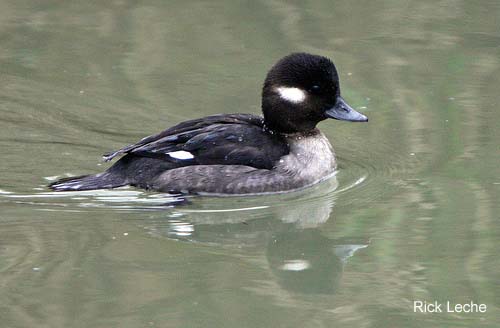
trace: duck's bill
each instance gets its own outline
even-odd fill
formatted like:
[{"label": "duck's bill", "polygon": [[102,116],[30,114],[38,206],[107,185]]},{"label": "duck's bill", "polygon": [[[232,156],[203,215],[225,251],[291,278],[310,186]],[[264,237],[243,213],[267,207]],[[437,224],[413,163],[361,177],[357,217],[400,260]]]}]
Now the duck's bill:
[{"label": "duck's bill", "polygon": [[327,117],[335,119],[356,122],[368,122],[368,117],[358,112],[348,105],[343,98],[339,96],[335,105],[335,106],[329,109],[325,112]]}]

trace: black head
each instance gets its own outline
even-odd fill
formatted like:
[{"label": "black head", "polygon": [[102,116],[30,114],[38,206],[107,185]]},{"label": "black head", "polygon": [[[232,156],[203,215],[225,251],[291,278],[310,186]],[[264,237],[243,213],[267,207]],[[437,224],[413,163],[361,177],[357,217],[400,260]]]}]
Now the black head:
[{"label": "black head", "polygon": [[267,76],[264,84],[262,96],[262,108],[266,125],[273,130],[284,133],[305,132],[314,129],[318,122],[328,118],[332,118],[342,120],[363,122],[368,120],[367,117],[355,111],[340,97],[340,86],[337,71],[332,61],[325,57],[303,53],[295,53],[282,58],[272,67]]}]

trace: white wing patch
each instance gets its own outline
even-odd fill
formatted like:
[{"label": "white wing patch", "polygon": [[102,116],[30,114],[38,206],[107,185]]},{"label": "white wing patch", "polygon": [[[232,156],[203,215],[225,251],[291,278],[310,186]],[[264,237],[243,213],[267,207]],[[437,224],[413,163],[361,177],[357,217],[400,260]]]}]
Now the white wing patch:
[{"label": "white wing patch", "polygon": [[281,98],[290,102],[295,103],[299,103],[304,101],[306,97],[306,92],[303,90],[299,88],[291,87],[280,87],[276,88],[276,90],[279,94]]},{"label": "white wing patch", "polygon": [[190,152],[180,150],[182,151],[176,151],[167,153],[170,157],[181,160],[193,159],[195,157]]}]

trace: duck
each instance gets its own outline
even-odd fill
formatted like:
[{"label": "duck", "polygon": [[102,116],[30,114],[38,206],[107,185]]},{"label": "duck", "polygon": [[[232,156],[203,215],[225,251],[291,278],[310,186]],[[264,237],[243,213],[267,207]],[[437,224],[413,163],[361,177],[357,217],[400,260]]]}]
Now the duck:
[{"label": "duck", "polygon": [[233,114],[218,114],[181,122],[157,134],[145,137],[139,141],[103,155],[104,161],[118,160],[104,172],[95,174],[60,179],[48,186],[54,191],[78,191],[115,188],[129,186],[173,194],[216,195],[261,195],[296,191],[315,185],[334,175],[337,169],[337,163],[332,146],[328,139],[316,126],[320,122],[329,119],[357,122],[367,122],[368,118],[351,107],[342,97],[337,69],[328,57],[306,53],[292,53],[280,59],[268,72],[262,88],[261,115],[237,113]]}]

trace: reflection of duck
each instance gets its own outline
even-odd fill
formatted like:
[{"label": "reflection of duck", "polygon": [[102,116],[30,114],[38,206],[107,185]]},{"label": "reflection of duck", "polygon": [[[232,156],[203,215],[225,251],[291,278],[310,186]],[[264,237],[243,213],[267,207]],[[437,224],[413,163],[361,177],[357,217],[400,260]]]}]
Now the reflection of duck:
[{"label": "reflection of duck", "polygon": [[304,53],[295,53],[281,59],[268,73],[262,91],[262,116],[247,114],[219,114],[180,123],[158,134],[144,138],[138,142],[105,155],[107,161],[119,156],[124,156],[104,173],[62,179],[51,184],[50,188],[56,191],[65,191],[106,189],[129,185],[171,193],[192,194],[222,194],[227,195],[289,192],[311,186],[331,176],[337,165],[332,148],[328,140],[316,127],[319,122],[329,118],[349,121],[366,122],[367,117],[357,112],[346,103],[341,96],[338,76],[335,66],[328,58]]},{"label": "reflection of duck", "polygon": [[344,262],[357,250],[366,247],[366,244],[338,244],[322,235],[320,229],[306,229],[278,233],[271,238],[267,250],[267,258],[273,272],[278,279],[281,285],[287,290],[304,293],[314,293],[329,294],[335,291],[340,281],[342,275]]},{"label": "reflection of duck", "polygon": [[[222,244],[227,244],[237,232],[241,230],[242,234],[246,235],[245,231],[263,231],[267,232],[278,231],[286,224],[290,224],[297,228],[317,227],[328,220],[331,214],[334,200],[333,191],[337,189],[338,183],[336,176],[310,188],[296,193],[277,195],[270,195],[264,199],[260,197],[232,198],[208,198],[200,199],[189,207],[175,207],[173,212],[169,212],[169,229],[172,237],[188,237],[184,235],[177,235],[175,230],[184,229],[178,227],[187,224],[193,225],[193,231],[189,237],[200,241],[204,239],[203,234],[215,229],[222,237]],[[241,242],[240,235],[235,242]]]},{"label": "reflection of duck", "polygon": [[[166,229],[162,226],[150,227],[152,234],[164,234],[172,238],[231,249],[231,255],[244,253],[247,258],[246,250],[252,249],[252,254],[265,245],[265,262],[254,261],[260,263],[268,263],[270,270],[281,287],[289,291],[303,293],[334,293],[341,278],[345,262],[355,251],[367,246],[365,242],[338,242],[323,235],[319,227],[331,217],[333,202],[330,193],[320,195],[326,190],[319,188],[313,193],[294,200],[287,199],[286,206],[280,206],[276,198],[269,201],[278,204],[246,211],[227,211],[223,209],[210,211],[206,209],[194,210],[180,208],[170,215]],[[241,206],[245,205],[251,209],[255,204],[251,202],[241,202]],[[224,199],[219,199],[219,205],[228,201]]]}]

